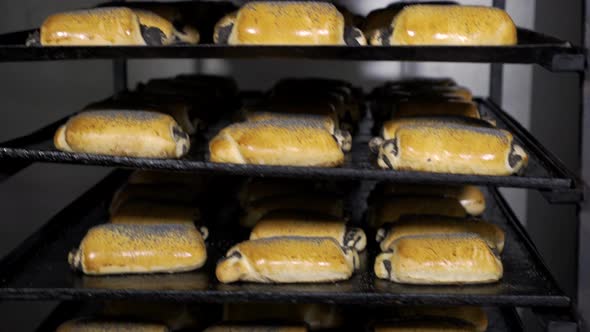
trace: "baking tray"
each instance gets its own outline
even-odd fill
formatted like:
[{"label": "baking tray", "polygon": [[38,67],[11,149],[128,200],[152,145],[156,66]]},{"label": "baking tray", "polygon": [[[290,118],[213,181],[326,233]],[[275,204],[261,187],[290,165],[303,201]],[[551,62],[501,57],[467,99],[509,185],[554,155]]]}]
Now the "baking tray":
[{"label": "baking tray", "polygon": [[[487,210],[484,218],[498,224],[506,233],[506,248],[502,256],[504,264],[504,277],[500,282],[486,285],[454,286],[416,286],[397,284],[376,278],[371,267],[378,249],[374,241],[370,241],[371,247],[361,255],[361,269],[349,280],[337,283],[315,284],[293,284],[273,285],[248,283],[220,284],[214,276],[215,264],[232,245],[246,238],[247,233],[237,227],[238,214],[231,212],[232,201],[226,193],[236,191],[225,185],[211,185],[221,193],[208,192],[209,201],[203,202],[205,223],[209,226],[211,235],[207,242],[209,258],[207,264],[199,271],[187,273],[98,277],[81,275],[71,271],[66,260],[68,251],[77,246],[89,228],[108,220],[107,207],[113,192],[122,182],[128,172],[117,171],[61,212],[0,262],[0,299],[39,300],[129,299],[140,300],[168,300],[219,303],[226,302],[271,302],[356,304],[379,305],[405,304],[460,305],[458,304],[525,306],[568,306],[571,300],[557,286],[526,233],[504,200],[494,188],[486,188]],[[366,198],[373,183],[363,181],[349,197],[349,210],[355,212],[351,216],[351,224],[363,225],[364,221],[362,214],[366,207]]]},{"label": "baking tray", "polygon": [[[100,311],[103,304],[94,302],[93,303],[69,301],[59,304],[57,307],[44,321],[36,330],[38,332],[53,332],[62,322],[79,317],[84,317]],[[502,307],[486,307],[485,310],[487,314],[489,322],[487,332],[523,332],[522,324],[519,317],[514,308]],[[367,325],[370,313],[366,306],[362,308],[350,306],[343,309],[350,313],[354,312],[352,316],[354,320],[350,322],[346,322],[345,327],[339,328],[338,331],[345,332],[355,332],[364,331],[363,327],[357,324]],[[211,314],[210,320],[218,320],[221,315],[222,306],[209,306]],[[315,330],[318,331],[327,331],[325,330]]]},{"label": "baking tray", "polygon": [[218,124],[194,139],[188,156],[181,159],[159,159],[118,157],[57,151],[53,146],[53,136],[56,130],[66,119],[61,120],[29,135],[0,144],[0,160],[5,163],[4,168],[0,165],[0,172],[13,173],[15,169],[8,161],[12,163],[20,162],[22,166],[35,162],[82,164],[119,167],[195,172],[205,172],[215,174],[257,176],[296,177],[343,180],[381,180],[394,182],[427,183],[463,183],[541,189],[552,202],[577,202],[583,198],[583,184],[567,168],[516,121],[489,100],[476,99],[484,116],[495,119],[499,128],[504,128],[513,133],[518,141],[530,155],[530,163],[522,175],[506,176],[495,176],[448,174],[407,171],[381,170],[377,167],[368,148],[368,142],[372,137],[371,133],[372,121],[369,115],[361,122],[359,132],[354,138],[352,152],[347,156],[344,166],[336,168],[275,166],[243,165],[208,162],[208,141],[228,122]]},{"label": "baking tray", "polygon": [[420,61],[538,64],[552,71],[583,71],[585,67],[585,54],[584,50],[569,43],[531,30],[518,29],[519,44],[514,46],[402,46],[378,47],[372,46],[358,47],[336,46],[227,46],[207,44],[198,45],[158,46],[140,46],[90,47],[86,46],[50,47],[26,47],[25,40],[34,30],[17,32],[0,35],[0,61],[6,62],[60,60],[75,59],[176,58],[241,58],[246,59],[269,58],[340,60],[355,60]]}]

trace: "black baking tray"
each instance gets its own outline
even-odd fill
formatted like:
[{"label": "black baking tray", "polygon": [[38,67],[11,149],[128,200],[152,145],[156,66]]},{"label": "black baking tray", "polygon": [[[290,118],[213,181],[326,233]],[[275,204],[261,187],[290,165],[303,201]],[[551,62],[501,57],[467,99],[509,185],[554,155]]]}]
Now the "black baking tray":
[{"label": "black baking tray", "polygon": [[[62,323],[68,320],[80,317],[86,317],[101,312],[102,304],[94,302],[90,303],[86,302],[67,301],[59,304],[55,309],[39,326],[36,330],[38,332],[53,332]],[[504,307],[486,307],[485,310],[489,320],[487,332],[523,332],[522,324],[519,317],[514,308]],[[341,332],[360,332],[364,331],[363,327],[369,325],[371,313],[369,312],[370,308],[364,307],[349,306],[342,309],[346,312],[352,313],[350,322],[346,322],[345,326],[337,329]],[[209,313],[208,321],[219,322],[221,315],[222,307],[208,305]],[[317,330],[329,332],[326,330]]]},{"label": "black baking tray", "polygon": [[381,180],[394,182],[428,183],[463,183],[540,189],[552,202],[577,202],[583,198],[583,183],[516,121],[491,101],[484,99],[476,99],[480,106],[481,113],[488,118],[495,119],[498,127],[506,129],[514,134],[517,142],[529,153],[530,163],[522,175],[498,176],[448,174],[406,171],[382,170],[377,167],[368,148],[368,142],[371,138],[372,121],[369,115],[361,122],[358,134],[354,136],[352,153],[348,154],[344,166],[336,168],[276,166],[244,165],[208,162],[208,141],[228,122],[218,124],[194,139],[188,155],[181,159],[158,159],[119,157],[57,151],[53,146],[53,136],[56,130],[66,119],[61,120],[29,135],[11,140],[0,144],[0,161],[5,164],[0,166],[0,171],[6,173],[15,172],[14,162],[22,166],[34,162],[42,162],[82,164],[119,167],[194,172],[207,172],[213,174],[286,177],[298,177],[341,180]]},{"label": "black baking tray", "polygon": [[341,46],[233,46],[208,44],[167,46],[133,46],[95,47],[79,46],[57,47],[27,47],[24,42],[34,30],[17,32],[0,35],[0,61],[6,62],[81,59],[172,58],[270,58],[341,60],[355,60],[422,61],[538,64],[552,71],[583,71],[585,67],[585,52],[582,48],[576,47],[565,41],[529,30],[520,28],[518,32],[519,45],[510,46],[392,46],[388,47],[374,46],[355,47]]},{"label": "black baking tray", "polygon": [[[417,286],[397,284],[376,278],[371,265],[378,250],[373,240],[370,248],[361,254],[361,269],[349,280],[336,283],[314,284],[285,284],[281,285],[245,283],[220,284],[215,277],[215,264],[233,244],[247,238],[247,232],[237,226],[238,213],[230,213],[232,204],[228,192],[235,191],[226,185],[210,186],[220,190],[219,196],[213,192],[207,196],[212,201],[204,203],[203,220],[210,229],[210,237],[207,241],[209,258],[206,265],[198,271],[188,273],[97,277],[82,275],[71,271],[67,262],[67,252],[77,246],[89,228],[108,220],[107,207],[113,192],[122,182],[128,172],[120,170],[115,172],[56,216],[0,262],[0,299],[43,300],[131,299],[138,300],[168,300],[218,303],[229,302],[265,302],[320,303],[381,305],[403,304],[460,305],[554,306],[567,307],[571,299],[560,290],[523,228],[500,194],[492,187],[484,188],[487,200],[487,209],[483,217],[503,228],[506,234],[506,247],[502,257],[504,265],[504,276],[501,282],[485,285],[445,286]],[[366,199],[372,183],[364,181],[357,186],[348,203],[351,214],[351,224],[365,225],[361,212],[366,209]]]}]

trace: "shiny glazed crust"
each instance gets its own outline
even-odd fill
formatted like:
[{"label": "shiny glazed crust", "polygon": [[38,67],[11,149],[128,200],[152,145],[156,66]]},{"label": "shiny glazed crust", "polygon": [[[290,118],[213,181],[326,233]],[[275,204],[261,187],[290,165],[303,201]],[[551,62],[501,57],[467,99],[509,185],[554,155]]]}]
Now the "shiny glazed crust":
[{"label": "shiny glazed crust", "polygon": [[[349,279],[359,264],[359,257],[355,250],[342,248],[335,240],[328,238],[275,237],[271,238],[245,241],[234,246],[227,252],[226,257],[217,264],[216,277],[223,283],[229,283],[239,281],[245,281],[267,283],[328,282]],[[303,270],[301,266],[307,267]]]},{"label": "shiny glazed crust", "polygon": [[246,164],[303,166],[334,167],[342,165],[344,161],[344,153],[336,140],[321,124],[309,121],[287,120],[281,121],[269,120],[271,121],[250,122],[233,124],[220,131],[209,143],[210,157],[211,162]]},{"label": "shiny glazed crust", "polygon": [[404,8],[394,19],[389,34],[380,38],[381,45],[385,39],[392,45],[513,45],[517,43],[517,31],[514,23],[508,14],[503,10],[491,7],[469,6],[456,6],[417,5]]},{"label": "shiny glazed crust", "polygon": [[365,250],[366,244],[366,236],[363,230],[359,228],[348,228],[345,222],[340,219],[323,216],[315,214],[289,211],[275,211],[266,215],[256,223],[250,234],[250,240],[266,238],[290,236],[307,237],[328,237],[337,241],[342,246],[353,248],[359,251]]},{"label": "shiny glazed crust", "polygon": [[370,225],[374,227],[379,227],[384,224],[397,222],[401,217],[409,215],[433,215],[455,217],[463,217],[467,216],[466,211],[456,199],[445,197],[404,196],[393,196],[383,198],[378,200],[371,205],[368,212]]},{"label": "shiny glazed crust", "polygon": [[119,332],[123,331],[128,332],[168,332],[169,330],[166,326],[159,324],[131,322],[123,322],[86,318],[82,318],[68,321],[60,325],[56,330],[56,332]]},{"label": "shiny glazed crust", "polygon": [[410,217],[405,217],[395,223],[388,225],[384,228],[380,229],[377,234],[377,240],[380,244],[381,250],[387,251],[396,240],[405,236],[441,234],[451,235],[469,233],[475,234],[481,237],[490,247],[495,249],[500,253],[504,250],[505,234],[498,226],[479,219],[454,218],[438,216],[412,216]]},{"label": "shiny glazed crust", "polygon": [[460,235],[444,235],[412,236],[402,237],[391,244],[390,248],[391,252],[385,252],[376,257],[374,269],[377,277],[400,283],[417,284],[460,284],[489,283],[498,281],[503,276],[503,267],[501,261],[492,251],[484,240],[475,235],[464,234]]},{"label": "shiny glazed crust", "polygon": [[137,225],[106,224],[93,227],[88,231],[77,250],[72,251],[69,255],[68,260],[72,268],[91,275],[138,273],[173,272],[188,271],[198,269],[205,263],[207,256],[204,240],[200,232],[193,226],[179,224],[169,225]]},{"label": "shiny glazed crust", "polygon": [[81,113],[70,118],[63,126],[58,129],[54,138],[54,143],[56,148],[63,151],[120,156],[156,158],[178,158],[184,156],[188,151],[190,147],[189,137],[169,115],[154,112],[134,111],[91,111]]}]

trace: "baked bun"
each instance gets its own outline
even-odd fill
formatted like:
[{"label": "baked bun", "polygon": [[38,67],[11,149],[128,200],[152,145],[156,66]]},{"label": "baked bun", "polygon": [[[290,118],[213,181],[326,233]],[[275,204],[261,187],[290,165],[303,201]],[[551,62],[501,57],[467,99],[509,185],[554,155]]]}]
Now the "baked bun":
[{"label": "baked bun", "polygon": [[343,16],[333,4],[321,2],[285,1],[265,1],[263,2],[249,2],[242,6],[239,10],[224,17],[215,25],[214,39],[215,43],[220,44],[238,45],[242,44],[249,45],[346,45],[355,46],[366,45],[366,39],[360,30],[354,27],[346,26]]},{"label": "baked bun", "polygon": [[499,281],[503,274],[503,267],[501,261],[483,239],[475,235],[469,234],[445,235],[409,236],[400,238],[392,243],[387,252],[378,255],[375,261],[374,269],[378,278],[385,279],[400,283],[429,285],[442,284],[468,284],[489,283]]},{"label": "baked bun", "polygon": [[341,143],[336,137],[328,132],[319,122],[301,120],[266,121],[238,123],[222,129],[209,143],[210,158],[212,162],[246,164],[298,166],[333,167],[339,166],[344,163],[344,156]]},{"label": "baked bun", "polygon": [[369,224],[374,227],[379,227],[387,223],[394,223],[404,216],[413,215],[432,215],[454,217],[466,217],[467,213],[457,199],[448,197],[424,196],[392,196],[375,199],[369,207],[368,212]]},{"label": "baked bun", "polygon": [[179,204],[186,205],[193,205],[197,202],[199,197],[203,194],[201,189],[188,185],[170,185],[138,184],[126,184],[119,189],[114,195],[110,205],[109,210],[112,213],[118,210],[120,206],[131,200],[138,200],[150,202]]},{"label": "baked bun", "polygon": [[199,268],[204,265],[207,255],[203,236],[194,226],[182,224],[160,225],[139,225],[105,224],[91,228],[81,242],[79,248],[69,253],[68,260],[72,268],[90,275],[146,273],[191,271]]},{"label": "baked bun", "polygon": [[393,139],[384,141],[379,149],[378,164],[381,168],[442,173],[492,175],[509,175],[519,172],[528,162],[528,154],[514,140],[512,134],[506,130],[448,123],[441,123],[428,125],[411,125],[398,128]]},{"label": "baked bun", "polygon": [[485,332],[488,327],[488,318],[484,309],[476,306],[446,306],[442,307],[424,306],[400,306],[396,313],[401,319],[412,319],[416,320],[422,318],[437,318],[442,319],[449,318],[463,321],[469,323],[474,326],[476,332]]},{"label": "baked bun", "polygon": [[438,116],[442,115],[451,116],[459,116],[480,119],[481,116],[475,103],[467,101],[452,100],[434,101],[413,99],[411,100],[400,101],[396,106],[394,113],[394,117],[423,116]]},{"label": "baked bun", "polygon": [[63,46],[67,45],[84,46],[135,45],[148,45],[152,46],[167,45],[179,42],[197,44],[200,36],[196,30],[188,30],[182,33],[176,30],[172,23],[164,18],[150,11],[120,7],[105,7],[101,8],[60,13],[49,16],[41,26],[39,41],[34,37],[27,42],[31,45],[39,43],[44,46]]},{"label": "baked bun", "polygon": [[91,111],[81,113],[73,116],[63,125],[57,131],[54,138],[54,144],[57,149],[68,152],[76,152],[131,157],[158,158],[179,158],[187,154],[190,147],[189,135],[185,133],[171,116],[155,112],[133,111]]},{"label": "baked bun", "polygon": [[484,45],[490,46],[497,45],[513,45],[517,43],[517,30],[514,23],[508,14],[503,10],[491,7],[475,6],[443,5],[415,5],[405,7],[400,13],[395,16],[389,27],[380,30],[369,37],[371,45],[381,45],[385,46],[394,45]]},{"label": "baked bun", "polygon": [[246,208],[252,203],[261,199],[276,196],[287,196],[296,194],[315,193],[327,193],[338,194],[340,190],[337,185],[335,186],[331,183],[325,183],[321,181],[311,181],[298,179],[258,178],[249,178],[241,187],[238,194],[238,198],[240,202],[241,207]]},{"label": "baked bun", "polygon": [[385,251],[390,247],[392,243],[398,239],[406,236],[444,234],[450,235],[468,233],[476,234],[480,237],[492,248],[500,253],[504,250],[505,237],[504,232],[497,226],[482,220],[476,219],[455,218],[436,216],[407,216],[402,218],[395,223],[389,224],[378,230],[376,238],[380,244],[381,250]]},{"label": "baked bun", "polygon": [[204,332],[306,332],[309,330],[304,326],[289,326],[267,325],[249,325],[227,324],[221,324],[219,325],[212,326],[204,330]]},{"label": "baked bun", "polygon": [[468,214],[474,216],[479,216],[485,211],[486,205],[486,200],[484,194],[479,187],[471,185],[426,185],[379,182],[371,193],[371,200],[376,198],[387,196],[402,196],[406,195],[428,197],[436,196],[457,199]]},{"label": "baked bun", "polygon": [[56,330],[56,332],[119,332],[123,331],[128,332],[169,332],[170,330],[165,325],[153,323],[127,322],[114,320],[108,320],[93,318],[82,318],[73,320],[62,323]]},{"label": "baked bun", "polygon": [[133,224],[142,225],[165,224],[184,224],[193,225],[200,220],[200,212],[198,208],[191,205],[167,202],[161,202],[137,199],[132,199],[124,202],[111,212],[110,222],[114,224]]},{"label": "baked bun", "polygon": [[327,238],[276,237],[272,238],[245,241],[234,246],[227,252],[226,257],[218,263],[216,271],[217,278],[224,283],[243,281],[266,283],[293,283],[330,282],[349,279],[359,266],[359,258],[356,250],[341,247],[335,239]]},{"label": "baked bun", "polygon": [[281,195],[269,197],[252,202],[245,210],[240,219],[240,224],[245,227],[252,227],[264,216],[270,212],[274,211],[285,210],[303,212],[312,212],[318,214],[329,216],[340,219],[344,218],[344,203],[340,197],[333,195],[318,193],[312,193],[306,194],[285,195]]},{"label": "baked bun", "polygon": [[250,234],[250,240],[266,238],[291,236],[304,237],[328,237],[337,241],[342,246],[361,251],[365,249],[367,240],[365,233],[362,229],[347,227],[345,222],[340,219],[309,213],[305,213],[290,211],[275,211],[267,214],[257,222]]}]

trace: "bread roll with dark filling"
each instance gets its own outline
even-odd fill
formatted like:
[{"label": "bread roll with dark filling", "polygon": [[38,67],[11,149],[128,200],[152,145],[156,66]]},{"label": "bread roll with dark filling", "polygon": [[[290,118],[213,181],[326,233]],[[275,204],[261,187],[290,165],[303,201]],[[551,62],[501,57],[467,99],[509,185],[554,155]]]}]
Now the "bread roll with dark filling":
[{"label": "bread roll with dark filling", "polygon": [[433,320],[437,318],[443,319],[448,318],[459,320],[472,324],[475,328],[475,332],[485,332],[488,327],[488,318],[484,309],[476,306],[446,306],[442,307],[424,306],[402,306],[397,309],[396,314],[403,319],[412,319],[417,320],[421,318],[433,318]]},{"label": "bread roll with dark filling", "polygon": [[73,320],[62,323],[56,330],[56,332],[123,332],[121,331],[130,332],[169,332],[170,330],[165,325],[154,323],[127,322],[123,321],[101,319],[95,318],[82,318]]},{"label": "bread roll with dark filling", "polygon": [[503,267],[501,261],[483,239],[475,235],[469,234],[443,235],[409,236],[403,237],[393,242],[387,251],[377,256],[374,268],[377,277],[400,283],[429,285],[442,284],[468,284],[489,283],[499,281],[503,274]]},{"label": "bread roll with dark filling", "polygon": [[330,282],[349,279],[359,266],[359,258],[356,250],[341,247],[335,239],[329,238],[276,237],[272,238],[245,241],[234,246],[227,252],[226,257],[217,264],[216,277],[223,283],[230,283],[238,281],[244,281],[264,283],[293,283]]},{"label": "bread roll with dark filling", "polygon": [[304,326],[294,326],[260,325],[249,325],[227,324],[221,324],[207,328],[204,332],[306,332],[309,330]]},{"label": "bread roll with dark filling", "polygon": [[344,220],[311,213],[287,211],[274,211],[266,215],[256,223],[250,234],[250,240],[266,238],[290,236],[305,237],[327,237],[332,238],[337,241],[342,246],[355,249],[362,252],[365,249],[367,240],[365,233],[362,229],[347,227]]},{"label": "bread roll with dark filling", "polygon": [[238,123],[229,126],[220,131],[209,143],[210,158],[212,162],[246,164],[298,166],[334,167],[344,164],[343,143],[343,138],[332,134],[325,129],[321,123],[303,120],[271,120],[267,121]]},{"label": "bread roll with dark filling", "polygon": [[434,196],[450,198],[458,200],[468,214],[474,216],[480,216],[485,210],[486,206],[486,202],[484,194],[477,186],[469,185],[428,185],[410,184],[381,182],[377,184],[371,195],[371,199],[386,196],[402,196],[406,195],[415,196],[430,197]]},{"label": "bread roll with dark filling", "polygon": [[391,196],[377,199],[370,205],[368,212],[369,224],[374,227],[379,227],[387,223],[394,223],[404,216],[413,215],[432,215],[454,217],[466,217],[467,213],[458,200],[454,198],[433,196],[429,197],[421,196]]},{"label": "bread roll with dark filling", "polygon": [[288,1],[284,2],[279,1],[247,2],[239,10],[224,17],[215,25],[214,41],[218,44],[238,45],[242,44],[249,45],[348,45],[353,46],[366,45],[366,39],[360,30],[351,26],[346,26],[344,18],[335,6],[329,3],[319,2]]},{"label": "bread roll with dark filling", "polygon": [[60,13],[49,16],[41,27],[39,41],[34,37],[27,42],[32,45],[39,43],[44,46],[62,46],[66,45],[85,46],[133,45],[168,45],[178,42],[197,44],[199,40],[199,33],[192,28],[182,32],[177,31],[171,22],[150,11],[120,7],[104,7],[101,8]]},{"label": "bread roll with dark filling", "polygon": [[167,272],[169,273],[195,270],[204,265],[207,257],[206,248],[202,234],[192,225],[179,224],[163,225],[141,225],[105,224],[91,228],[81,242],[79,248],[69,253],[68,260],[72,268],[89,275],[125,274]]},{"label": "bread roll with dark filling", "polygon": [[381,168],[442,173],[489,175],[509,175],[519,172],[528,162],[528,155],[514,140],[512,134],[505,130],[499,129],[449,123],[440,123],[428,125],[409,125],[398,128],[393,139],[383,141],[379,149],[378,164]]},{"label": "bread roll with dark filling", "polygon": [[517,29],[510,16],[503,10],[491,7],[475,6],[443,5],[414,5],[406,7],[393,18],[389,27],[380,29],[369,37],[371,45],[463,45],[513,45],[517,43]]},{"label": "bread roll with dark filling", "polygon": [[482,220],[476,219],[456,218],[437,216],[407,216],[402,218],[395,223],[389,224],[378,230],[376,239],[380,244],[381,250],[386,251],[394,241],[405,236],[443,234],[459,234],[470,233],[475,234],[482,238],[491,247],[500,253],[504,250],[505,235],[501,228],[495,225]]},{"label": "bread roll with dark filling", "polygon": [[190,147],[189,135],[185,133],[171,116],[155,112],[133,111],[90,111],[75,115],[57,130],[54,139],[54,144],[57,149],[68,152],[76,152],[131,157],[158,158],[179,158],[187,154]]}]

